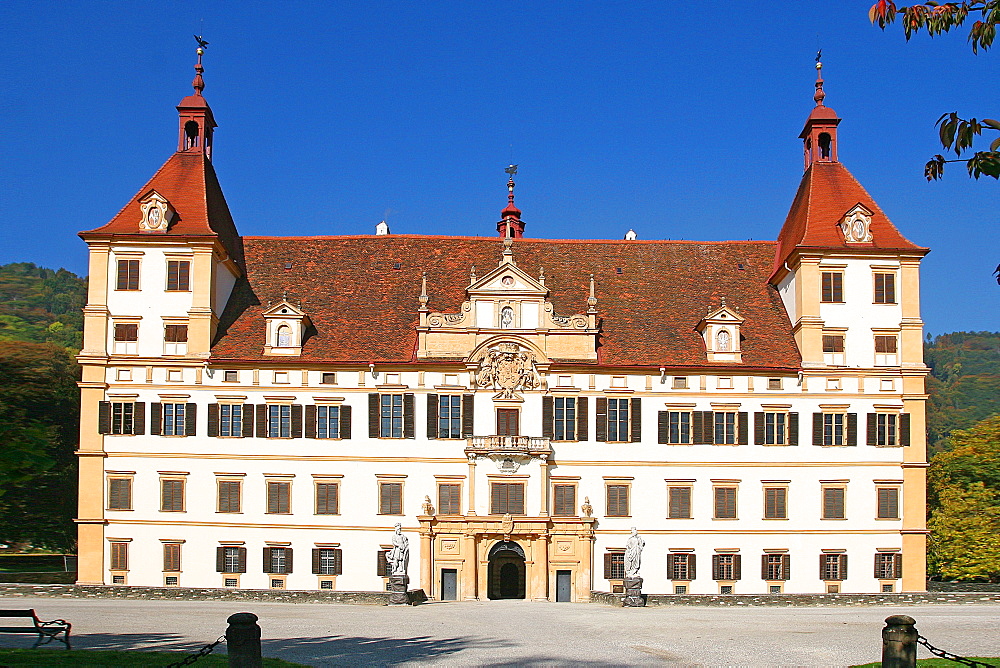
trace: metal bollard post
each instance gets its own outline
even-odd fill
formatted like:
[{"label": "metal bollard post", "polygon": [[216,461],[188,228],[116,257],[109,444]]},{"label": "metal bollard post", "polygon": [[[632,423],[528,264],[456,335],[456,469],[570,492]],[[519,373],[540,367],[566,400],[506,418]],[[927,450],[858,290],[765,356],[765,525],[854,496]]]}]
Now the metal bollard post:
[{"label": "metal bollard post", "polygon": [[227,621],[229,625],[226,632],[228,659],[228,665],[232,668],[262,668],[261,635],[261,629],[257,623],[258,617],[252,613],[242,612],[231,615]]},{"label": "metal bollard post", "polygon": [[916,649],[918,633],[915,627],[915,621],[912,617],[904,615],[895,615],[885,618],[886,625],[882,631],[882,668],[916,668]]}]

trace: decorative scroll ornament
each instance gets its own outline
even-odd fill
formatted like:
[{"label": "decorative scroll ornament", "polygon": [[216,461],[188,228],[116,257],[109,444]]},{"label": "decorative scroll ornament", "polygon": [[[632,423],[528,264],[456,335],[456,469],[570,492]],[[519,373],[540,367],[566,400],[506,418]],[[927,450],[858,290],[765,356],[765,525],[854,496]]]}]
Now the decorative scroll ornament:
[{"label": "decorative scroll ornament", "polygon": [[535,368],[535,354],[522,350],[516,343],[502,343],[495,347],[491,348],[481,362],[476,383],[481,387],[499,389],[495,399],[517,399],[516,391],[534,389],[540,385],[540,377]]}]

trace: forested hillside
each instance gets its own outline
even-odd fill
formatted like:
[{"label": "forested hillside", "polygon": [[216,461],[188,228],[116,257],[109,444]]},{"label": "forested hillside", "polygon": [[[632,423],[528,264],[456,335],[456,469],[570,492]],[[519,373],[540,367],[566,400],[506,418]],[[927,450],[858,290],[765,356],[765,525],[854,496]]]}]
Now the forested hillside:
[{"label": "forested hillside", "polygon": [[86,281],[69,271],[41,268],[31,263],[0,264],[0,444],[0,543],[23,547],[31,546],[72,551],[75,539],[76,471],[75,454],[79,416],[79,368],[73,358],[82,344],[82,309],[86,300]]},{"label": "forested hillside", "polygon": [[928,406],[928,443],[932,453],[952,449],[948,437],[954,429],[967,429],[988,417],[1000,414],[1000,332],[957,332],[938,336],[925,344],[925,362],[931,369],[931,374],[927,379],[927,390],[930,396]]},{"label": "forested hillside", "polygon": [[82,309],[86,301],[86,280],[64,269],[54,270],[39,267],[32,263],[13,263],[0,266],[0,341],[11,340],[50,343],[79,350],[82,344]]}]

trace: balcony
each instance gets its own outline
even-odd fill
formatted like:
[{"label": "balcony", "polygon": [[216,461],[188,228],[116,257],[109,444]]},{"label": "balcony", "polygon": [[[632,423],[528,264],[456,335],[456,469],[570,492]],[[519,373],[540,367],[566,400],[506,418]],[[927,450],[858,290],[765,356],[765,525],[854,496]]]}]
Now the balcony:
[{"label": "balcony", "polygon": [[550,438],[544,437],[489,435],[468,437],[465,451],[467,455],[472,454],[483,456],[499,454],[520,454],[534,456],[551,454]]}]

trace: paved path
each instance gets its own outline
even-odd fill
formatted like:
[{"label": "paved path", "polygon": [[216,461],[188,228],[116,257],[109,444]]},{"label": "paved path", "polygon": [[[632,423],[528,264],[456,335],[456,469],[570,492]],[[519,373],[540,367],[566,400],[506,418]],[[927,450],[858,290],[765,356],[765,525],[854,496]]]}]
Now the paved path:
[{"label": "paved path", "polygon": [[[876,607],[739,608],[689,607],[625,609],[595,605],[513,601],[432,603],[412,608],[322,604],[240,603],[221,601],[158,601],[0,597],[0,608],[35,607],[42,619],[64,618],[72,622],[75,648],[195,649],[224,633],[228,614],[247,610],[260,616],[265,654],[315,666],[435,664],[444,665],[640,665],[841,666],[879,660],[882,621],[890,614],[909,614],[917,619],[919,631],[937,645],[963,655],[1000,656],[1000,605]],[[0,635],[0,647],[20,646],[24,638]]]}]

